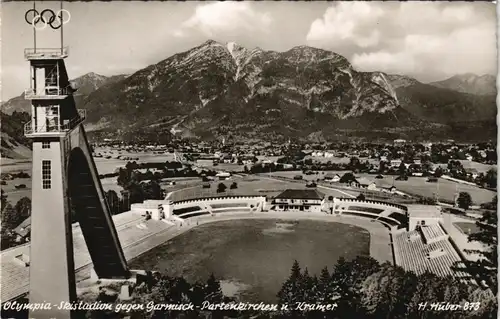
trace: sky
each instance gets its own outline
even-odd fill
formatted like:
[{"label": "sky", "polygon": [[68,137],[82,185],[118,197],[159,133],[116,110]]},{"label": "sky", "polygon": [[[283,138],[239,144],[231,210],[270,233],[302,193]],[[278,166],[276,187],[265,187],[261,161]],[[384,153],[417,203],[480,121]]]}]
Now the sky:
[{"label": "sky", "polygon": [[[167,58],[176,53],[185,51],[210,39],[222,42],[235,42],[247,48],[259,47],[265,50],[286,51],[297,45],[307,45],[332,51],[345,56],[358,71],[380,71],[411,76],[422,82],[442,80],[457,74],[469,73],[497,75],[495,4],[485,2],[242,2],[70,2],[62,5],[72,15],[64,26],[64,45],[71,49],[66,64],[70,79],[91,72],[105,75],[128,74]],[[26,23],[24,16],[26,11],[33,7],[33,2],[3,2],[1,6],[1,97],[3,101],[19,95],[29,84],[29,63],[24,60],[23,49],[33,46],[33,28]],[[48,28],[37,32],[37,47],[59,47],[60,32]],[[48,8],[58,11],[60,2],[36,2],[38,11]]]}]

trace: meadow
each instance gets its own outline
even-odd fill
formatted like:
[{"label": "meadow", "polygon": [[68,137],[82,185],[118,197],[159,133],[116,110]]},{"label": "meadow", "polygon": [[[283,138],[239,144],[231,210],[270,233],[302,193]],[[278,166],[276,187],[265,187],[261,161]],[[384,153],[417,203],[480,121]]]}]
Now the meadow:
[{"label": "meadow", "polygon": [[366,230],[350,225],[331,222],[308,221],[253,220],[224,221],[202,225],[174,238],[163,245],[157,247],[132,261],[130,265],[133,269],[152,269],[170,276],[183,276],[189,281],[206,280],[212,272],[221,281],[223,289],[229,284],[242,301],[255,302],[276,302],[276,295],[289,275],[293,261],[297,260],[302,267],[307,267],[310,274],[318,275],[323,267],[328,266],[330,270],[341,256],[349,260],[359,255],[369,255],[370,234]]},{"label": "meadow", "polygon": [[[458,183],[440,178],[438,183],[429,183],[425,177],[411,177],[406,181],[396,181],[393,176],[386,176],[382,179],[376,179],[374,174],[357,174],[358,177],[365,177],[375,182],[378,187],[389,187],[393,185],[399,190],[408,194],[429,197],[433,197],[438,193],[441,200],[453,201],[457,192],[468,192],[471,196],[474,204],[477,205],[491,201],[496,193],[492,191],[475,186]],[[99,174],[106,174],[115,172],[119,168],[125,166],[128,160],[116,159],[119,155],[126,157],[139,158],[138,163],[153,162],[159,163],[174,160],[174,155],[170,153],[154,154],[148,151],[133,153],[108,149],[96,149],[96,153],[100,153],[104,156],[113,156],[109,159],[102,157],[94,158]],[[275,196],[287,188],[305,188],[304,183],[285,182],[253,176],[253,180],[248,180],[243,183],[239,182],[239,188],[231,191],[238,195],[262,195]],[[31,197],[31,180],[17,180],[7,181],[7,185],[2,187],[9,197],[10,202],[15,202],[24,196]],[[312,175],[306,175],[299,171],[270,172],[269,177],[280,176],[292,178],[296,175],[302,175],[305,181],[315,181],[319,179],[323,179],[325,174],[332,173],[342,176],[346,171],[322,171]],[[2,173],[25,171],[31,175],[31,162],[23,161],[10,161],[1,164]],[[244,165],[220,163],[215,167],[211,161],[203,160],[195,164],[201,168],[231,171],[243,171]],[[106,191],[112,189],[118,192],[122,189],[116,184],[116,178],[102,179],[103,186]],[[338,162],[350,161],[347,157],[341,158],[324,158],[314,157],[315,160]],[[473,162],[465,161],[464,165],[475,165],[480,172],[492,166]],[[329,191],[322,188],[319,190],[328,195],[345,196],[334,191]],[[18,190],[13,186],[26,183],[27,189]],[[349,193],[357,195],[360,190],[352,189]],[[167,191],[179,188],[175,187]],[[231,184],[227,182],[227,187]]]},{"label": "meadow", "polygon": [[[381,179],[375,179],[376,175],[370,174],[356,174],[357,177],[364,177],[373,181],[379,187],[389,187],[393,185],[400,191],[408,194],[429,197],[434,197],[434,194],[439,194],[440,199],[448,201],[453,201],[456,193],[463,192],[467,192],[471,195],[473,202],[477,205],[491,201],[496,193],[492,191],[475,186],[463,184],[440,178],[438,183],[428,183],[426,177],[411,177],[406,181],[399,181],[395,180],[395,176],[385,176]],[[292,178],[296,175],[302,175],[304,180],[312,180],[323,179],[325,175],[329,173],[342,175],[349,171],[332,171],[318,172],[320,174],[306,175],[299,171],[287,171],[285,172],[273,172],[271,176],[280,176]]]},{"label": "meadow", "polygon": [[[211,181],[209,190],[201,185],[199,185],[177,192],[173,195],[172,200],[181,200],[190,198],[214,196],[227,195],[248,195],[274,197],[281,193],[287,189],[307,189],[305,183],[301,182],[283,181],[261,176],[249,175],[244,177],[234,176],[230,180],[220,181]],[[317,188],[317,190],[321,193],[327,196],[343,197],[347,196],[345,194],[334,189]],[[224,183],[228,189],[223,193],[217,193],[217,188],[219,183]],[[357,196],[359,194],[355,191],[345,191],[353,196]],[[236,182],[238,188],[234,189],[230,189],[232,182]]]}]

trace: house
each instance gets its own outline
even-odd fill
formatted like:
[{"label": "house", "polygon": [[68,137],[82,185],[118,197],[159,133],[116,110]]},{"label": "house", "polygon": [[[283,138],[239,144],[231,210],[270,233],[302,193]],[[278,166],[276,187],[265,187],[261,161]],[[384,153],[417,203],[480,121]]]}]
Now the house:
[{"label": "house", "polygon": [[323,194],[319,192],[315,189],[288,189],[276,196],[273,202],[273,206],[274,204],[277,211],[300,211],[321,212],[321,206],[324,196]]},{"label": "house", "polygon": [[474,178],[472,179],[476,179],[479,175],[479,171],[478,173],[477,169],[473,168],[466,168],[465,170],[468,176]]},{"label": "house", "polygon": [[402,139],[395,139],[394,141],[393,139],[393,144],[396,145],[401,145],[406,143],[406,140]]},{"label": "house", "polygon": [[357,179],[358,187],[365,189],[372,190],[376,190],[377,188],[376,183],[366,178],[362,177]]},{"label": "house", "polygon": [[351,180],[347,182],[347,185],[351,187],[359,188],[360,186],[359,182],[355,179],[353,180]]},{"label": "house", "polygon": [[13,180],[15,179],[13,175],[14,174],[6,173],[4,174],[2,174],[1,177],[2,180]]},{"label": "house", "polygon": [[325,175],[324,180],[328,182],[339,182],[341,177],[337,174],[336,174],[329,173]]},{"label": "house", "polygon": [[397,189],[394,185],[392,186],[386,187],[382,187],[382,192],[394,194],[398,193]]},{"label": "house", "polygon": [[18,236],[17,235],[16,241],[18,242],[22,241],[22,239],[29,237],[31,228],[31,217],[28,217],[19,225],[14,229],[14,231]]},{"label": "house", "polygon": [[390,162],[390,166],[393,168],[399,168],[402,162],[402,161],[397,159],[395,160],[391,160]]},{"label": "house", "polygon": [[220,172],[216,174],[216,177],[220,180],[225,180],[230,179],[231,175],[231,173],[227,172]]}]

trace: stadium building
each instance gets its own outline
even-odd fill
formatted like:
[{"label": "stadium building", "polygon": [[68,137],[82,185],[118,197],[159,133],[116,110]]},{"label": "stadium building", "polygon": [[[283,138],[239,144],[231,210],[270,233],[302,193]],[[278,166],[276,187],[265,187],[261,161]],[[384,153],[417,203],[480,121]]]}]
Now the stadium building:
[{"label": "stadium building", "polygon": [[317,191],[313,189],[288,189],[276,196],[272,204],[275,205],[275,210],[280,211],[301,211],[320,212],[323,199],[324,195]]}]

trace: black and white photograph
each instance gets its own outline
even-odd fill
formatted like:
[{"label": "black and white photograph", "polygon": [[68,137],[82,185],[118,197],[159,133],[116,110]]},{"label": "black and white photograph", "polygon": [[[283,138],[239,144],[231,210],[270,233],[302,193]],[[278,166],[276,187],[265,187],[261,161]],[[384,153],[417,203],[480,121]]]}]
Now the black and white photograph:
[{"label": "black and white photograph", "polygon": [[22,319],[406,319],[498,319],[497,114],[497,2],[421,1],[2,1],[0,29],[1,162],[0,317]]}]

